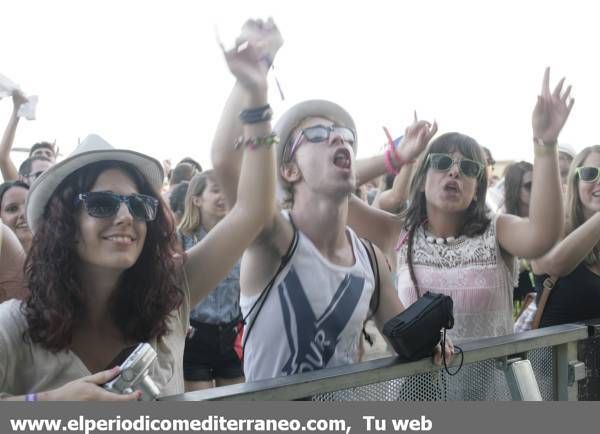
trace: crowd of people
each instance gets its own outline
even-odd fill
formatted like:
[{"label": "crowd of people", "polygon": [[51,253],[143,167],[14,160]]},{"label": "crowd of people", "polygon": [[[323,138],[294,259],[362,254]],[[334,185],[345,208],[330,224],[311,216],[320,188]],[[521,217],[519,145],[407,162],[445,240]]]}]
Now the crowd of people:
[{"label": "crowd of people", "polygon": [[266,76],[284,39],[273,21],[249,20],[243,27],[235,48],[222,52],[236,83],[227,99],[212,143],[212,171],[188,157],[174,166],[134,151],[116,149],[98,135],[87,136],[69,156],[59,161],[55,144],[37,142],[17,171],[10,157],[24,97],[18,90],[13,93],[13,110],[0,146],[0,292],[0,398],[15,400],[137,400],[141,393],[115,394],[101,387],[120,373],[110,362],[124,349],[147,341],[158,354],[149,374],[164,396],[221,385],[272,378],[359,362],[365,354],[365,321],[373,319],[378,329],[429,291],[449,295],[454,303],[455,326],[448,332],[449,339],[433,348],[433,363],[452,360],[455,343],[512,334],[516,316],[515,303],[528,299],[534,308],[547,278],[557,283],[543,309],[541,327],[600,317],[600,146],[588,147],[578,154],[557,144],[574,102],[562,79],[551,91],[548,68],[532,115],[533,161],[510,164],[501,178],[493,174],[493,152],[459,131],[438,134],[438,125],[415,117],[400,140],[391,139],[383,154],[357,161],[358,136],[353,118],[342,106],[327,100],[303,100],[280,115],[272,129]]}]

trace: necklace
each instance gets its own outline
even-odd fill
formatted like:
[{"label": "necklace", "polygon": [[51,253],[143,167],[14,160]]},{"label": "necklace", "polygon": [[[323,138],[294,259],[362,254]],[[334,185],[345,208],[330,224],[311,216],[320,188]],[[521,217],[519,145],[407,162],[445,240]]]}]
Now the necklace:
[{"label": "necklace", "polygon": [[456,238],[452,236],[444,238],[442,237],[434,237],[430,235],[426,235],[426,241],[432,244],[439,244],[439,245],[443,244],[447,244],[451,245],[456,243],[458,241],[457,238]]},{"label": "necklace", "polygon": [[430,233],[423,227],[423,229],[426,241],[431,244],[444,245],[453,245],[459,242],[461,238],[462,237],[456,237],[452,236],[446,237],[436,237],[434,236]]}]

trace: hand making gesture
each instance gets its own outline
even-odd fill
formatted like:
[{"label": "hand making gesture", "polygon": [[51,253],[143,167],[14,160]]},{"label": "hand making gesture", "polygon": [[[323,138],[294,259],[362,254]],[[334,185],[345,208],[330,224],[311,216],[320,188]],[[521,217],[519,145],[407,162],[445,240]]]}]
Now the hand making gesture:
[{"label": "hand making gesture", "polygon": [[267,87],[266,74],[277,52],[284,42],[279,31],[271,18],[265,22],[261,20],[249,20],[243,25],[240,36],[236,39],[236,46],[232,49],[228,51],[224,51],[225,57],[231,72],[237,78],[239,83],[249,91],[258,90],[265,90]]},{"label": "hand making gesture", "polygon": [[552,93],[550,92],[549,81],[550,67],[545,69],[541,95],[538,96],[537,102],[532,115],[532,122],[534,141],[541,145],[555,145],[559,134],[563,127],[569,115],[574,103],[574,99],[570,98],[571,86],[568,86],[563,93],[563,86],[565,78],[561,79]]},{"label": "hand making gesture", "polygon": [[432,137],[437,133],[437,124],[434,120],[433,124],[424,120],[418,120],[417,114],[415,110],[414,116],[414,120],[412,124],[406,128],[404,136],[400,145],[396,151],[399,158],[403,161],[409,161],[417,159],[422,152],[424,151]]}]

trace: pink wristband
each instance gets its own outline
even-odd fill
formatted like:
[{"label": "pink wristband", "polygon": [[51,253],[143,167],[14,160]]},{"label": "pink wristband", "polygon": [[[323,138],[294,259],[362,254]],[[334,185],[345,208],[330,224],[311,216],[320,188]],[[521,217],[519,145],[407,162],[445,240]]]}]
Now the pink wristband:
[{"label": "pink wristband", "polygon": [[384,159],[385,165],[387,172],[394,175],[398,175],[399,171],[394,165],[392,161],[392,158],[390,154],[393,152],[388,147],[384,153]]}]

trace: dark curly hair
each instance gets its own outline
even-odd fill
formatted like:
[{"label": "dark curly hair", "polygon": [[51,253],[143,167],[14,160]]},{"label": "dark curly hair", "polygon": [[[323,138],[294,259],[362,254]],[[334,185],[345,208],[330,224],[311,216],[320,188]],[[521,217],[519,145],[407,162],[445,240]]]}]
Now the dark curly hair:
[{"label": "dark curly hair", "polygon": [[67,177],[52,194],[46,206],[26,262],[26,276],[31,294],[23,307],[28,324],[28,334],[32,341],[54,352],[66,349],[70,346],[75,328],[82,323],[87,314],[88,295],[79,282],[77,271],[80,264],[75,244],[77,234],[79,209],[75,205],[75,195],[90,190],[101,173],[109,169],[119,169],[125,172],[135,183],[140,193],[153,196],[160,201],[156,220],[147,223],[147,233],[142,251],[136,263],[122,274],[117,288],[109,299],[109,308],[113,320],[125,339],[140,342],[168,334],[167,320],[172,311],[180,306],[183,300],[183,293],[176,278],[177,272],[174,256],[177,251],[174,224],[165,204],[161,197],[137,169],[126,163],[115,161],[102,161],[82,167]]},{"label": "dark curly hair", "polygon": [[[404,222],[404,227],[408,232],[407,260],[410,276],[413,284],[418,292],[418,287],[412,261],[412,250],[416,229],[427,219],[427,207],[424,189],[429,163],[428,155],[432,153],[450,153],[458,151],[465,157],[486,165],[482,148],[472,137],[456,132],[443,134],[434,140],[419,160],[418,167],[411,181],[409,205],[402,215]],[[485,202],[487,189],[487,173],[483,169],[477,181],[477,200],[473,200],[465,212],[464,224],[460,234],[472,237],[483,234],[491,222]]]}]

